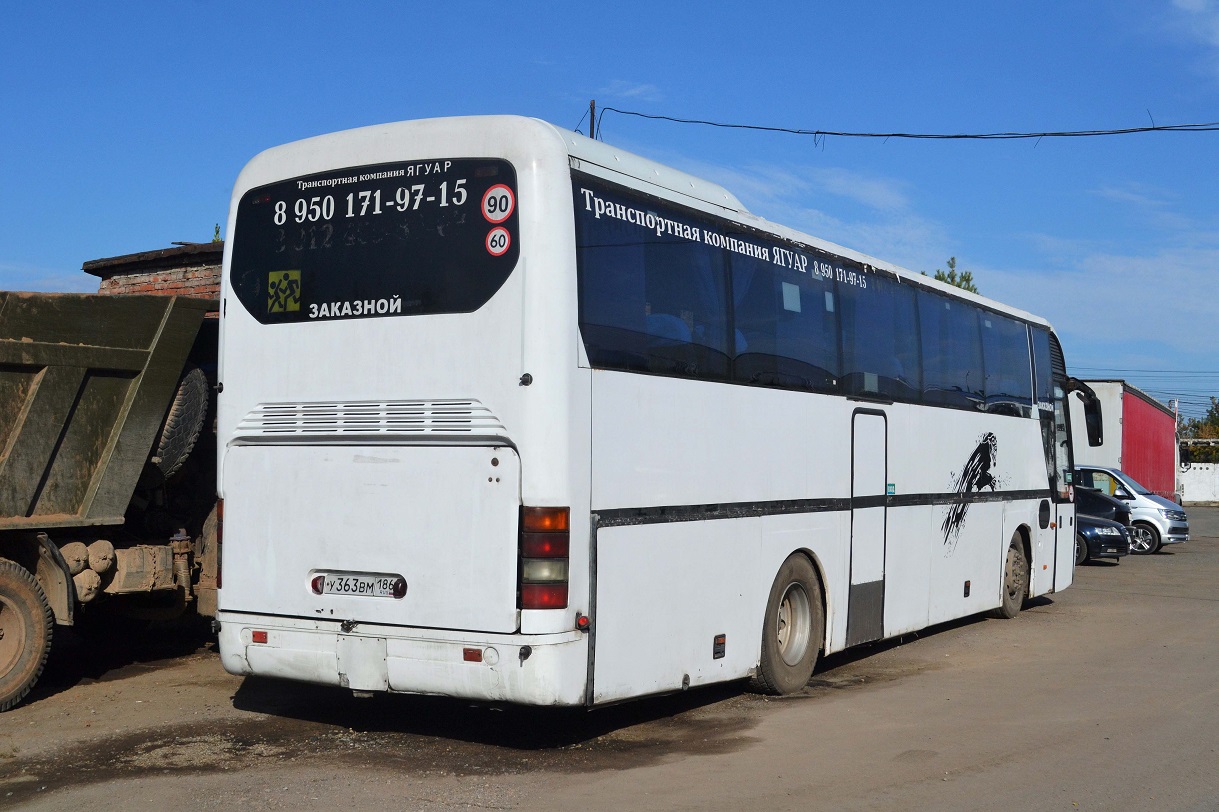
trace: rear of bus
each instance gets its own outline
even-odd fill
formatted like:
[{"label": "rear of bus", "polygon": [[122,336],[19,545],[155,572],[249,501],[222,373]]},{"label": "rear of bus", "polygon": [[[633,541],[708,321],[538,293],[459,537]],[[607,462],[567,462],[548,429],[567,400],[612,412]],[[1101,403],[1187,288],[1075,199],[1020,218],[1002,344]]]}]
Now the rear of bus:
[{"label": "rear of bus", "polygon": [[218,439],[223,518],[219,610],[221,656],[227,671],[329,684],[359,691],[402,691],[538,704],[584,703],[588,665],[588,386],[577,386],[576,287],[568,157],[563,141],[550,125],[523,119],[494,117],[406,122],[323,136],[266,151],[243,169],[231,200],[224,268]]}]

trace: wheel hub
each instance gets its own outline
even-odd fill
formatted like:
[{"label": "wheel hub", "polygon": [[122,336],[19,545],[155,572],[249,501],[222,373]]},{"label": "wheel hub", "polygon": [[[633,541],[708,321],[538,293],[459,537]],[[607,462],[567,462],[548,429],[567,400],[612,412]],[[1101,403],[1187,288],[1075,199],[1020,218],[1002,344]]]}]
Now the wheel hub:
[{"label": "wheel hub", "polygon": [[776,629],[779,652],[784,662],[790,666],[795,666],[803,660],[809,647],[812,622],[812,613],[810,600],[806,591],[798,584],[790,584],[787,589],[779,605]]},{"label": "wheel hub", "polygon": [[1130,532],[1131,534],[1131,547],[1139,552],[1149,552],[1153,544],[1151,531],[1143,527],[1133,527]]},{"label": "wheel hub", "polygon": [[1024,572],[1022,568],[1017,565],[1017,554],[1014,548],[1009,548],[1007,559],[1007,565],[1005,569],[1005,585],[1009,598],[1015,598],[1019,596],[1023,593],[1024,585]]},{"label": "wheel hub", "polygon": [[12,669],[23,651],[25,638],[25,630],[18,612],[7,599],[0,597],[0,674],[4,674]]}]

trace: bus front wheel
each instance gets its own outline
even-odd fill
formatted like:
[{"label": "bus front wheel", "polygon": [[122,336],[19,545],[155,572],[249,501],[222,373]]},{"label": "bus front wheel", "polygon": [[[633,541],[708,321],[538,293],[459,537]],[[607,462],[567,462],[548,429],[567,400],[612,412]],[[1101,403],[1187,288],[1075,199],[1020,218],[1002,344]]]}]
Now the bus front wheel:
[{"label": "bus front wheel", "polygon": [[811,678],[824,637],[825,623],[820,583],[811,563],[804,555],[794,554],[786,560],[777,575],[769,595],[763,627],[759,668],[754,680],[754,687],[764,692],[779,695],[792,693],[804,687]]},{"label": "bus front wheel", "polygon": [[1010,542],[1005,561],[1000,605],[994,612],[994,616],[1003,619],[1011,619],[1016,617],[1028,596],[1029,588],[1029,567],[1020,535],[1016,534]]}]

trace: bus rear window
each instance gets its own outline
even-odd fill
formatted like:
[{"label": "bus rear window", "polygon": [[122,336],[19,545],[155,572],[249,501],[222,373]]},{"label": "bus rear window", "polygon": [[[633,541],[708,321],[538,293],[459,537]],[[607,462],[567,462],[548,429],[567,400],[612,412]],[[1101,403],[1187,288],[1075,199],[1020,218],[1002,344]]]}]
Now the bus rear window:
[{"label": "bus rear window", "polygon": [[230,288],[249,313],[264,324],[356,318],[474,312],[501,288],[515,266],[520,252],[515,170],[506,160],[443,158],[341,169],[282,181],[248,191],[239,202],[230,273]]}]

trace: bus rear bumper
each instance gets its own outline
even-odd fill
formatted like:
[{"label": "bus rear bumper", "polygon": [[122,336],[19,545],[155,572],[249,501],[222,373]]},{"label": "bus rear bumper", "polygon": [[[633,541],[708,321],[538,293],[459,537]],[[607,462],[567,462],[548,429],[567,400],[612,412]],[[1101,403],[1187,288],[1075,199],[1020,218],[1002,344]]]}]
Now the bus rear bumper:
[{"label": "bus rear bumper", "polygon": [[220,611],[218,617],[221,661],[227,672],[237,675],[254,675],[348,688],[355,691],[382,691],[443,696],[534,705],[582,705],[585,701],[588,635],[577,631],[540,635],[470,633],[360,624],[345,633],[338,623]]}]

